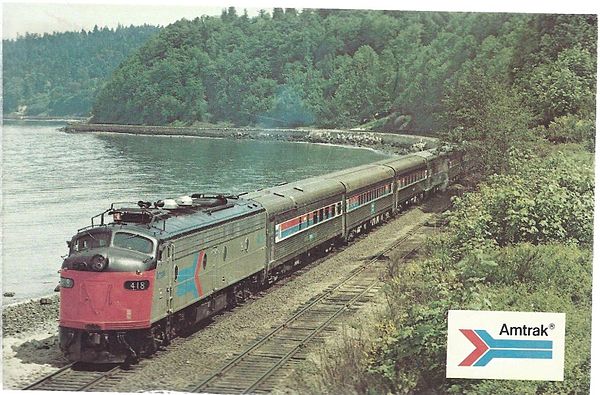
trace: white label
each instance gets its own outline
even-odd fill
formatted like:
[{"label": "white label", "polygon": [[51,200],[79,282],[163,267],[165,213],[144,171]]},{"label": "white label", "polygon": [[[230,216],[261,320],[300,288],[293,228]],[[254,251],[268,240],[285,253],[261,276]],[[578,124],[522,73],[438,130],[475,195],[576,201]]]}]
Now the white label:
[{"label": "white label", "polygon": [[448,311],[448,332],[446,378],[495,379],[564,381],[565,314],[561,313],[452,310]]}]

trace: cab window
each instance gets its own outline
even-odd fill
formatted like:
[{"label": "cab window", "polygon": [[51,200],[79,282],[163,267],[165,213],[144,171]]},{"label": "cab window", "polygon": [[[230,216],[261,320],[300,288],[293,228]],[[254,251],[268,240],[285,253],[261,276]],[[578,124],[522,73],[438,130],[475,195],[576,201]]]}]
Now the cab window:
[{"label": "cab window", "polygon": [[71,252],[78,252],[83,251],[89,249],[99,248],[108,246],[110,241],[110,233],[96,233],[88,232],[76,238],[74,242],[71,246]]},{"label": "cab window", "polygon": [[147,254],[151,254],[153,250],[153,244],[151,240],[145,237],[135,234],[124,232],[119,232],[114,235],[113,244],[114,246]]}]

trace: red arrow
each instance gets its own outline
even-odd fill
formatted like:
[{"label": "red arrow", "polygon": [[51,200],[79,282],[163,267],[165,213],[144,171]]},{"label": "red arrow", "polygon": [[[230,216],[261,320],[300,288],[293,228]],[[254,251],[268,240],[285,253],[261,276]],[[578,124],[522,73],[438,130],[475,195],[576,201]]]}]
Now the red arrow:
[{"label": "red arrow", "polygon": [[483,342],[477,334],[472,330],[460,329],[461,333],[476,347],[458,366],[470,366],[478,360],[489,348],[487,344]]},{"label": "red arrow", "polygon": [[201,282],[199,277],[203,262],[204,257],[206,252],[204,251],[200,251],[202,252],[199,252],[196,264],[194,276],[195,285],[199,296],[202,296],[203,294]]}]

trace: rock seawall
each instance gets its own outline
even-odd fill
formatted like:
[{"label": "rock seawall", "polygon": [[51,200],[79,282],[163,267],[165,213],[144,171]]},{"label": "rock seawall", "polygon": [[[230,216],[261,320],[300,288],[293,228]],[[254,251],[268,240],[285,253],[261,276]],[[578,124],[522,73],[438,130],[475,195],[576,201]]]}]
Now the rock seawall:
[{"label": "rock seawall", "polygon": [[100,132],[113,133],[122,133],[142,135],[183,136],[217,138],[288,141],[347,145],[371,148],[398,154],[403,154],[419,149],[433,148],[437,143],[437,138],[400,134],[350,130],[316,129],[270,129],[248,128],[211,128],[152,126],[124,125],[77,123],[70,123],[62,129],[66,132],[71,133]]}]

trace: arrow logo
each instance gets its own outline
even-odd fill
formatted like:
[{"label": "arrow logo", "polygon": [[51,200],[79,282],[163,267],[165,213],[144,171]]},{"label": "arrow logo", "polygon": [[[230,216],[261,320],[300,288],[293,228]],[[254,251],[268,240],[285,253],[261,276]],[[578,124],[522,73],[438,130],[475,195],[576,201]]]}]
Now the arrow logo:
[{"label": "arrow logo", "polygon": [[486,366],[493,358],[544,359],[552,359],[552,341],[546,340],[523,340],[501,339],[495,339],[485,330],[460,329],[460,332],[476,347],[458,366]]}]

